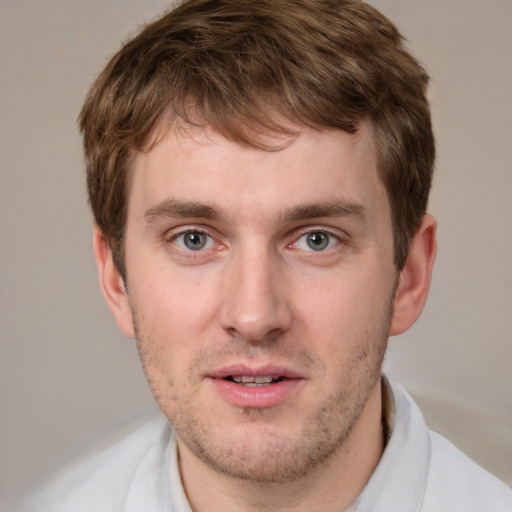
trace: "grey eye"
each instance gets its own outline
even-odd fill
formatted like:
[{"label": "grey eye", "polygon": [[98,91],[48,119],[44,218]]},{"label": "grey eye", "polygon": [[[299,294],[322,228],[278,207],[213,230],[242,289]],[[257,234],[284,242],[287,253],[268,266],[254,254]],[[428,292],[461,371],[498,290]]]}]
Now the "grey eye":
[{"label": "grey eye", "polygon": [[324,232],[313,232],[306,235],[306,242],[309,248],[315,251],[321,251],[325,249],[329,246],[330,238],[329,234]]},{"label": "grey eye", "polygon": [[207,239],[205,233],[195,232],[191,232],[184,235],[184,242],[187,248],[194,250],[199,250],[203,248],[206,244]]},{"label": "grey eye", "polygon": [[180,247],[189,250],[194,251],[198,251],[207,248],[212,244],[211,238],[208,234],[198,231],[188,231],[177,235],[174,239],[174,243]]}]

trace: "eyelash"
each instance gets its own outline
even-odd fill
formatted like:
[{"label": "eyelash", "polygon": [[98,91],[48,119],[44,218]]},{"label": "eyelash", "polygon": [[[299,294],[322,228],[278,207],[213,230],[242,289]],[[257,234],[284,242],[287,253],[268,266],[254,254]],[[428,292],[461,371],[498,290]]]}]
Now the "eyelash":
[{"label": "eyelash", "polygon": [[[294,248],[299,248],[298,246],[301,240],[304,239],[305,243],[309,245],[309,249],[305,248],[302,249],[308,252],[319,253],[329,251],[337,247],[342,241],[340,237],[327,230],[323,229],[309,229],[305,232],[304,232],[298,237],[296,239],[289,247]],[[318,246],[317,244],[318,250],[308,244],[311,239],[312,242],[314,235],[321,235],[327,237],[327,243],[325,247],[322,247],[322,240],[319,241]],[[309,241],[307,237],[312,237]],[[333,241],[335,244],[333,247]]]},{"label": "eyelash", "polygon": [[[208,233],[207,231],[200,229],[189,228],[189,229],[184,230],[177,233],[173,233],[166,241],[175,245],[185,252],[198,253],[205,249],[204,247],[201,247],[197,250],[180,246],[176,241],[181,237],[185,237],[187,235],[194,235],[203,236],[207,237],[205,244],[208,245],[207,249],[211,249],[210,245],[215,242],[215,238]],[[183,245],[186,245],[186,241],[183,239]]]}]

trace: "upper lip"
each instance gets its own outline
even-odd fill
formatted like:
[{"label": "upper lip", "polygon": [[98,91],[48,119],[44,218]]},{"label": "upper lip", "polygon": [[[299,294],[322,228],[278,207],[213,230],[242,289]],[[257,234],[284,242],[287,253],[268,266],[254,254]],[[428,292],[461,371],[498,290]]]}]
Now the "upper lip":
[{"label": "upper lip", "polygon": [[231,364],[216,368],[206,374],[208,378],[223,379],[232,376],[249,376],[253,377],[264,376],[272,376],[276,378],[299,379],[305,378],[304,374],[296,370],[283,365],[272,364],[256,365],[249,365],[241,363],[242,364]]}]

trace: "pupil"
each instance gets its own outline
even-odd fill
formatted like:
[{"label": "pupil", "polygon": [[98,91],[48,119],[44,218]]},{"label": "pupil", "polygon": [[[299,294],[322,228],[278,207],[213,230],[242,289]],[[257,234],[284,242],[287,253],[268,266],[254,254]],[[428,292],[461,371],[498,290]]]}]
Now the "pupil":
[{"label": "pupil", "polygon": [[206,237],[203,233],[197,232],[191,232],[186,235],[184,240],[186,245],[188,249],[196,250],[200,249],[204,247],[206,243]]},{"label": "pupil", "polygon": [[317,233],[312,233],[308,235],[307,240],[308,245],[314,250],[317,251],[325,249],[329,243],[329,239],[326,233],[316,232]]}]

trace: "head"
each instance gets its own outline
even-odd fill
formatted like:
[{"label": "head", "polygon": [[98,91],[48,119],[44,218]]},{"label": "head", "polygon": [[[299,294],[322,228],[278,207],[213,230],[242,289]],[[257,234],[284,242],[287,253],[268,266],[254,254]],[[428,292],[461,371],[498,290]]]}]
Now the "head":
[{"label": "head", "polygon": [[120,273],[125,277],[124,240],[131,162],[136,152],[149,150],[168,129],[190,126],[205,126],[238,144],[267,151],[280,149],[266,145],[261,135],[270,133],[293,135],[293,126],[340,130],[354,134],[363,120],[368,121],[373,129],[379,174],[387,192],[392,218],[395,265],[400,271],[406,260],[410,243],[426,210],[434,165],[435,150],[426,91],[428,76],[415,59],[404,49],[402,38],[392,23],[372,7],[357,0],[304,0],[293,2],[282,0],[255,1],[251,0],[221,1],[194,0],[187,2],[144,29],[115,55],[92,86],[80,116],[80,125],[84,139],[89,197],[96,223],[106,237]]},{"label": "head", "polygon": [[434,152],[426,94],[427,75],[405,50],[394,26],[368,5],[354,0],[191,0],[149,26],[121,49],[94,83],[81,114],[91,203],[96,221],[95,249],[105,296],[123,332],[136,340],[148,380],[158,403],[177,431],[182,471],[200,462],[219,473],[260,482],[282,482],[298,479],[334,456],[358,458],[350,473],[372,465],[380,443],[380,373],[388,336],[406,330],[418,316],[426,298],[435,248],[435,222],[425,216]]}]

